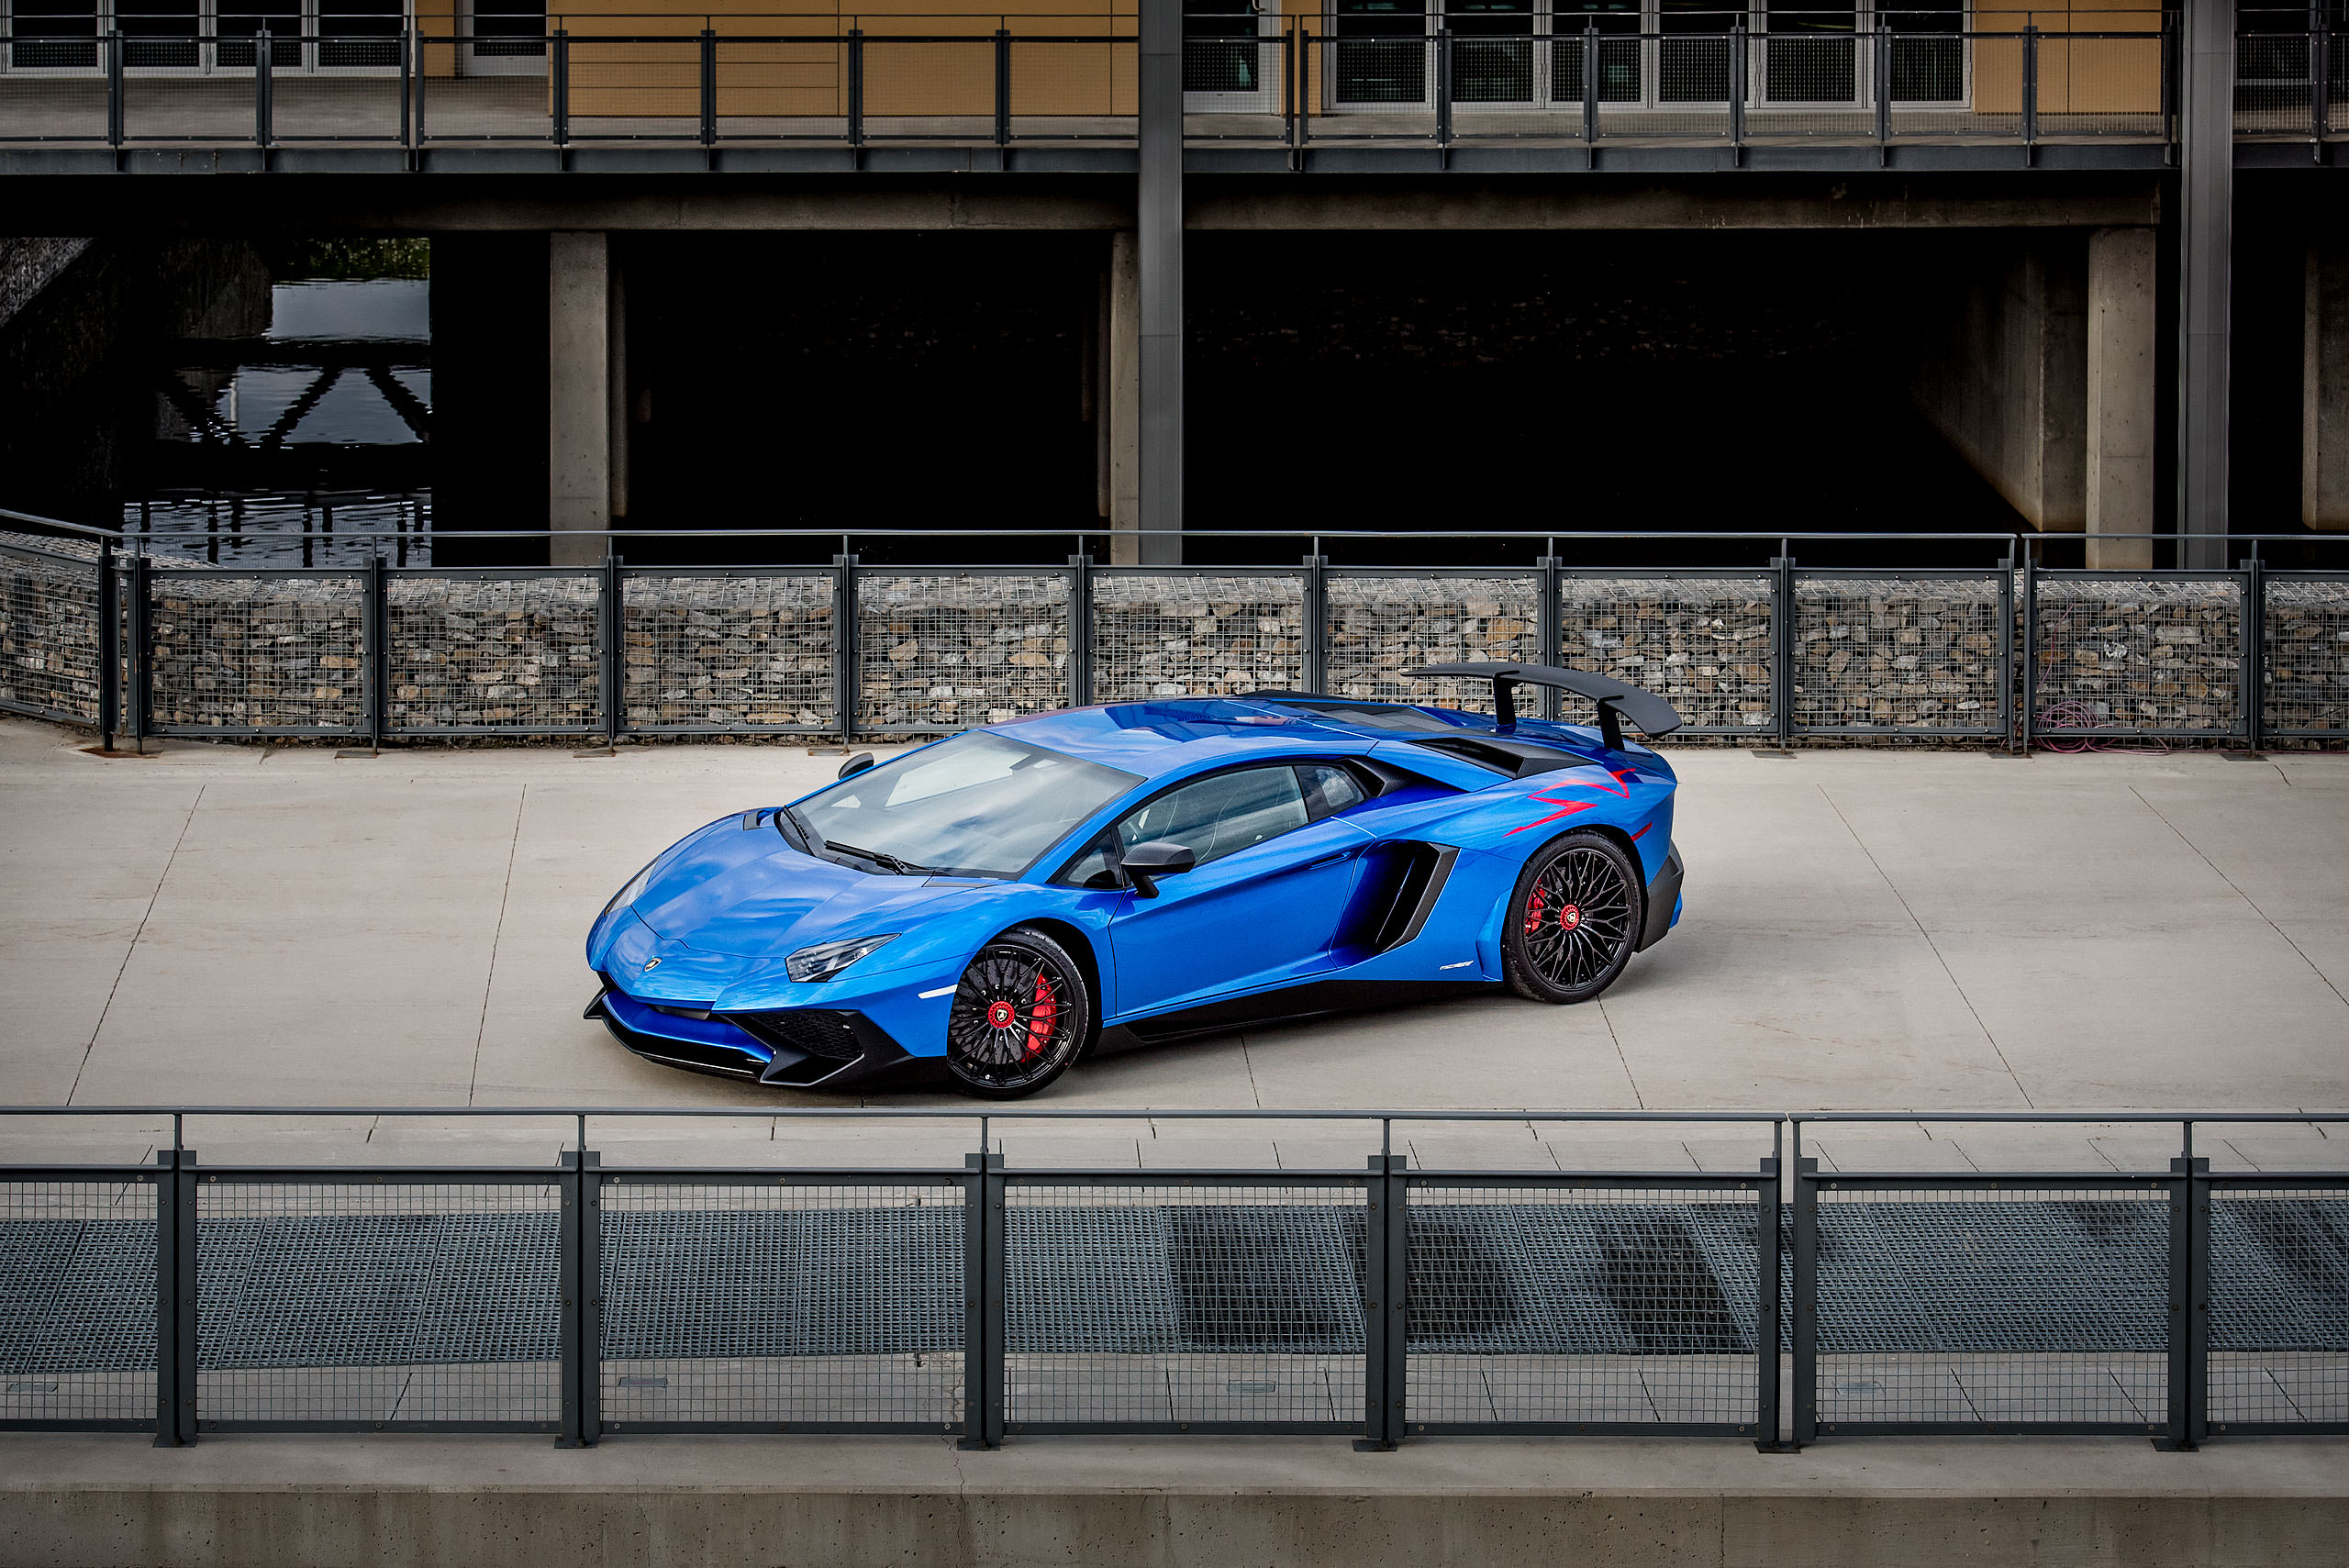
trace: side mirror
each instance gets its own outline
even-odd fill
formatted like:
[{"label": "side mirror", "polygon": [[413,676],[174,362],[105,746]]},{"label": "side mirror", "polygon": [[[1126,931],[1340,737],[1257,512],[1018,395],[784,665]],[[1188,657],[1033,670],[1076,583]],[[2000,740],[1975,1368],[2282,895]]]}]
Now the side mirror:
[{"label": "side mirror", "polygon": [[841,764],[836,776],[839,780],[843,779],[875,766],[875,758],[871,752],[862,752],[850,757]]},{"label": "side mirror", "polygon": [[1176,841],[1162,840],[1138,844],[1125,851],[1120,861],[1121,867],[1132,883],[1137,895],[1142,897],[1157,897],[1156,878],[1193,870],[1197,862],[1194,850]]}]

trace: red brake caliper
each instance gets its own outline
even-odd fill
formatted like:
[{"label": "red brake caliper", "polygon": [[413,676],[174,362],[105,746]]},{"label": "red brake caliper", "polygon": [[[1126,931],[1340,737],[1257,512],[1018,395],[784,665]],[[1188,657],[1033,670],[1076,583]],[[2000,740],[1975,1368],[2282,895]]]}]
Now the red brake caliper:
[{"label": "red brake caliper", "polygon": [[1530,893],[1523,931],[1530,937],[1537,932],[1546,907],[1546,896],[1544,888],[1538,884]]},{"label": "red brake caliper", "polygon": [[1029,1026],[1030,1042],[1025,1054],[1031,1057],[1041,1052],[1052,1039],[1057,1016],[1057,1001],[1052,994],[1046,975],[1040,970],[1035,982],[1034,1002]]}]

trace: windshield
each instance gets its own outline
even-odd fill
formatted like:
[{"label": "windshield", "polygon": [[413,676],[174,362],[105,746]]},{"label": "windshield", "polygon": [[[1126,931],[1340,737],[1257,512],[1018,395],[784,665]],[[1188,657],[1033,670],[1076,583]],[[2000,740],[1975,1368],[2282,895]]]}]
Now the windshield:
[{"label": "windshield", "polygon": [[1141,782],[1139,776],[1008,740],[997,734],[975,730],[901,757],[846,779],[794,807],[792,815],[819,853],[883,871],[1009,878],[1018,874],[1078,824]]}]

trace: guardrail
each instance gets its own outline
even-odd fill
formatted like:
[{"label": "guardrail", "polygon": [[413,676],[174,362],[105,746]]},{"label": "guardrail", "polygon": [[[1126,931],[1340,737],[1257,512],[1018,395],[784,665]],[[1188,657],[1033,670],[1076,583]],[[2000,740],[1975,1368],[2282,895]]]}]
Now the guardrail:
[{"label": "guardrail", "polygon": [[[0,1429],[151,1430],[164,1446],[232,1430],[520,1430],[588,1446],[607,1436],[691,1431],[954,1433],[974,1449],[1042,1432],[1328,1431],[1375,1448],[1442,1433],[1694,1433],[1744,1439],[1767,1451],[1876,1432],[2137,1433],[2187,1450],[2216,1433],[2349,1432],[2349,1171],[2214,1172],[2194,1147],[2198,1125],[2349,1122],[2349,1113],[1934,1113],[1933,1124],[2168,1125],[2179,1138],[2165,1168],[1925,1173],[1822,1168],[1803,1141],[1820,1124],[1920,1119],[1898,1113],[914,1110],[12,1106],[0,1117],[139,1118],[155,1129],[153,1163],[0,1163]],[[897,1169],[604,1163],[592,1120],[651,1118],[976,1122],[976,1148],[953,1166],[909,1157]],[[191,1119],[353,1118],[562,1119],[551,1164],[202,1164],[187,1140]],[[1139,1120],[1357,1125],[1365,1165],[1156,1170],[1008,1166],[996,1134],[1006,1122]],[[1738,1129],[1749,1146],[1734,1171],[1576,1169],[1592,1123]],[[1559,1169],[1421,1169],[1397,1150],[1398,1121],[1446,1137],[1477,1122],[1544,1128]]]},{"label": "guardrail", "polygon": [[[2232,570],[2118,572],[2045,569],[2030,539],[1953,535],[2007,558],[1978,568],[1805,568],[1781,535],[1766,566],[1573,567],[1560,550],[1640,536],[1547,536],[1529,566],[1334,566],[1318,549],[1293,566],[1102,566],[1081,553],[1056,566],[870,566],[848,550],[824,566],[633,567],[618,555],[582,567],[388,567],[379,556],[314,569],[223,567],[117,547],[123,537],[84,529],[66,538],[0,534],[0,711],[95,727],[106,737],[335,737],[367,742],[445,737],[928,736],[1085,703],[1304,689],[1364,698],[1476,704],[1475,696],[1402,674],[1422,664],[1479,659],[1605,668],[1669,697],[1696,738],[1971,740],[2026,748],[2132,740],[2262,744],[2349,740],[2349,572],[2269,568],[2254,536]],[[1568,717],[1564,696],[1544,692],[1544,717]]]},{"label": "guardrail", "polygon": [[[395,25],[366,31],[204,29],[187,17],[123,16],[104,32],[0,38],[0,142],[282,147],[331,143],[423,149],[473,143],[876,146],[895,142],[1004,147],[1035,140],[1130,146],[1137,137],[1138,38],[1131,16],[998,15],[982,31],[969,17],[768,16],[548,17],[540,35]],[[1553,28],[1534,16],[1348,17],[1220,14],[1187,17],[1184,68],[1189,139],[1304,149],[1315,142],[1710,142],[1737,148],[1779,141],[1995,143],[2175,139],[2178,48],[2175,14],[2087,13],[1998,12],[1976,28],[1831,28],[1806,19],[1775,33],[1727,10],[1677,15],[1645,31],[1635,14]],[[2249,41],[2238,126],[2246,134],[2331,134],[2332,32],[2303,18]]]}]

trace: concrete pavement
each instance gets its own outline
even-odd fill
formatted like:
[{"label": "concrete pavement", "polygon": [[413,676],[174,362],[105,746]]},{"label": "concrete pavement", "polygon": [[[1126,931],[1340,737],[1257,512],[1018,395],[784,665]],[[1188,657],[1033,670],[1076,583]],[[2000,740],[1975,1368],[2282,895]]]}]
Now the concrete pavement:
[{"label": "concrete pavement", "polygon": [[[1238,1033],[1087,1062],[1038,1103],[1056,1107],[1985,1109],[2318,1108],[2349,1101],[2349,756],[2043,756],[2026,763],[1972,753],[1819,751],[1773,760],[1738,750],[1675,752],[1684,780],[1678,837],[1690,868],[1687,919],[1596,1006],[1551,1009],[1501,995]],[[664,844],[712,817],[788,797],[831,775],[837,758],[769,745],[625,746],[612,758],[547,748],[399,751],[345,760],[328,749],[169,743],[154,758],[100,760],[61,728],[0,722],[0,1102],[21,1104],[660,1105],[767,1110],[833,1103],[645,1065],[577,1015],[592,985],[579,945],[608,893]],[[1015,1161],[1360,1162],[1364,1129],[1326,1123],[1217,1127],[1166,1122],[1003,1125]],[[1398,1129],[1425,1162],[1751,1168],[1754,1138],[1740,1129],[1518,1124],[1511,1129]],[[1943,1166],[2132,1162],[2175,1141],[2162,1129],[1937,1128],[1929,1120],[1818,1131],[1829,1162]],[[748,1158],[865,1157],[971,1147],[963,1124],[897,1123],[887,1136],[750,1115],[734,1123],[600,1123],[596,1140],[629,1142],[646,1160],[722,1135]],[[548,1150],[563,1128],[359,1122],[322,1129],[252,1123],[206,1129],[207,1149],[373,1146],[372,1159],[465,1144]],[[2339,1164],[2349,1138],[2304,1125],[2209,1130],[2207,1148],[2223,1165]],[[0,1129],[10,1146],[95,1136],[18,1120]],[[121,1122],[102,1141],[135,1155],[156,1129]],[[878,1106],[969,1106],[940,1094],[894,1094]]]}]

